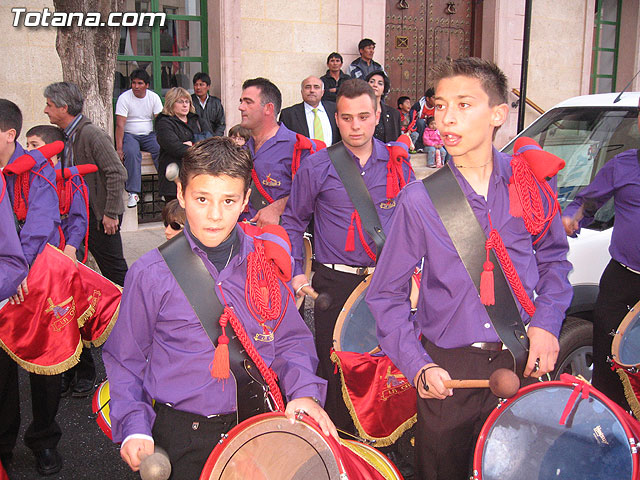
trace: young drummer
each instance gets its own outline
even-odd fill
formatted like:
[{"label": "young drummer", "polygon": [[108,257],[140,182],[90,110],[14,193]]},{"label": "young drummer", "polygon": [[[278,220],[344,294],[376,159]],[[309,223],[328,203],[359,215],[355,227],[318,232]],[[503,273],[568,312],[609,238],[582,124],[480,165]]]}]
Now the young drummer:
[{"label": "young drummer", "polygon": [[[389,230],[387,245],[380,258],[366,300],[376,319],[378,339],[383,350],[418,389],[418,415],[416,450],[419,478],[457,480],[469,478],[469,468],[476,437],[484,421],[497,403],[497,398],[487,389],[452,390],[444,387],[444,381],[451,378],[487,378],[498,367],[514,368],[509,351],[503,349],[486,310],[470,277],[422,182],[414,182],[401,191]],[[567,276],[571,266],[566,259],[568,245],[559,215],[553,216],[546,234],[533,236],[526,228],[523,219],[510,214],[509,182],[512,175],[511,157],[492,148],[493,133],[505,122],[508,113],[506,76],[494,65],[481,59],[467,58],[443,64],[436,74],[436,122],[448,151],[453,157],[450,170],[486,236],[501,238],[529,299],[533,300],[535,313],[531,316],[518,304],[521,319],[529,325],[528,334],[530,347],[524,375],[538,377],[553,370],[559,349],[557,337],[572,295]],[[416,264],[422,257],[424,261],[417,312],[410,317],[408,281]],[[477,247],[480,258],[486,256],[484,238]],[[456,210],[455,214],[462,221],[464,212]],[[443,169],[436,174],[451,174]],[[544,204],[546,214],[551,206]]]},{"label": "young drummer", "polygon": [[[59,198],[61,221],[61,227],[64,239],[63,252],[71,258],[76,260],[76,252],[80,250],[87,237],[88,193],[87,187],[81,175],[77,173],[77,167],[65,168],[59,157],[62,154],[53,156],[50,160],[53,164],[59,179],[56,184]],[[65,141],[64,132],[58,127],[51,125],[39,125],[31,128],[26,134],[27,144],[27,150],[33,150],[56,141]],[[85,245],[84,254],[88,251]]]},{"label": "young drummer", "polygon": [[[248,352],[255,347],[258,357],[252,357],[257,366],[261,361],[267,378],[275,371],[287,398],[286,413],[292,419],[296,410],[304,410],[319,423],[325,434],[338,435],[328,416],[317,402],[324,401],[326,382],[315,376],[317,362],[311,334],[299,315],[288,283],[271,275],[275,268],[267,258],[267,244],[286,246],[287,239],[273,234],[286,235],[280,226],[271,226],[269,234],[259,235],[262,246],[236,223],[249,200],[252,163],[248,152],[228,138],[214,137],[201,142],[189,149],[183,160],[177,194],[188,219],[183,231],[166,245],[185,244],[191,260],[195,255],[215,282],[217,297],[225,307],[219,323],[223,333],[214,345],[203,329],[208,319],[197,317],[159,250],[153,249],[133,264],[126,277],[119,319],[104,347],[103,355],[110,382],[113,440],[122,443],[121,456],[133,470],[138,470],[143,453],[153,453],[154,443],[166,449],[173,466],[172,480],[198,478],[208,456],[220,437],[236,423],[236,412],[250,399],[236,397],[240,386],[230,378],[225,380],[219,359],[225,359],[225,341],[235,333],[241,339],[243,329],[249,342],[242,347]],[[282,250],[280,266],[291,271],[291,256]],[[269,294],[268,311],[257,312],[265,293]],[[266,286],[256,275],[268,277]]]}]

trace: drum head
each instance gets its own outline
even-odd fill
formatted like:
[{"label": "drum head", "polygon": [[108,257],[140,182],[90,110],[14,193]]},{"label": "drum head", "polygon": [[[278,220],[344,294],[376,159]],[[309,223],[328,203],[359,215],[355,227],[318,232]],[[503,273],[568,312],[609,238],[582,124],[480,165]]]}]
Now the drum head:
[{"label": "drum head", "polygon": [[259,480],[329,480],[341,477],[332,449],[324,437],[312,426],[302,421],[297,421],[293,424],[282,415],[273,416],[268,414],[255,417],[240,424],[230,431],[227,439],[215,448],[206,463],[201,476],[200,480],[244,480],[248,479]]},{"label": "drum head", "polygon": [[375,320],[365,300],[365,296],[370,282],[371,274],[360,283],[347,300],[337,319],[333,337],[335,350],[340,351],[346,351],[362,353],[375,351],[379,344],[376,334],[376,325]]},{"label": "drum head", "polygon": [[629,312],[625,317],[619,327],[612,344],[612,354],[616,362],[622,366],[627,367],[640,366],[640,302],[638,302]]},{"label": "drum head", "polygon": [[561,385],[556,384],[530,390],[502,405],[499,415],[487,433],[482,452],[482,479],[487,480],[565,479],[570,480],[631,480],[634,466],[630,447],[624,427],[614,412],[601,400],[593,395],[583,399],[579,396],[571,414],[567,418],[565,425],[560,425],[559,421],[573,391],[573,384]]}]

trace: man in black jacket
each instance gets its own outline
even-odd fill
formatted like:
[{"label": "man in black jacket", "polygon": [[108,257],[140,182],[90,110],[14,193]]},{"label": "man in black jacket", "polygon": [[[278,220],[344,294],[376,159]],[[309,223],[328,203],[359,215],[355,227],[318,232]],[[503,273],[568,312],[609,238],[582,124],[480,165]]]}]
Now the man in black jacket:
[{"label": "man in black jacket", "polygon": [[194,106],[200,119],[201,125],[203,130],[212,132],[213,136],[224,136],[226,123],[225,122],[225,116],[223,107],[219,98],[209,95],[209,91],[211,83],[211,79],[209,75],[202,72],[198,72],[193,76],[194,94],[191,95]]}]

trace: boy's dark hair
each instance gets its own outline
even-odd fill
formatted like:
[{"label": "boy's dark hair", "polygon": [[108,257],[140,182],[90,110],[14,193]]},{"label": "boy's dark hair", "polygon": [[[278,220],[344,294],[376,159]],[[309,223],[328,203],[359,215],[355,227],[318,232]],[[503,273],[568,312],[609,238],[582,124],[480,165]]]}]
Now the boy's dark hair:
[{"label": "boy's dark hair", "polygon": [[145,84],[149,85],[150,83],[150,77],[146,70],[142,69],[135,69],[135,70],[131,72],[130,77],[131,83],[135,79],[142,80]]},{"label": "boy's dark hair", "polygon": [[228,137],[211,137],[196,144],[188,149],[183,158],[179,176],[183,191],[186,189],[189,179],[197,175],[227,176],[244,180],[245,185],[244,191],[247,192],[251,181],[251,174],[253,163],[249,151],[238,146]]},{"label": "boy's dark hair", "polygon": [[360,50],[364,49],[364,48],[372,45],[375,46],[376,44],[374,41],[368,38],[363,38],[358,44],[358,50]]},{"label": "boy's dark hair", "polygon": [[406,96],[400,96],[397,100],[397,107],[400,108],[403,103],[408,100],[410,101],[410,97]]},{"label": "boy's dark hair", "polygon": [[28,137],[36,136],[40,138],[43,142],[47,144],[52,143],[56,141],[65,141],[65,135],[62,129],[56,126],[52,125],[38,125],[33,127],[27,131],[25,136]]},{"label": "boy's dark hair", "polygon": [[228,135],[229,137],[238,136],[239,136],[245,139],[245,141],[248,141],[251,135],[251,134],[250,130],[246,128],[239,124],[237,124],[230,128]]},{"label": "boy's dark hair", "polygon": [[436,66],[434,70],[434,82],[437,84],[440,80],[456,76],[464,76],[478,79],[481,83],[483,89],[489,98],[489,106],[495,106],[508,102],[508,82],[506,76],[496,64],[476,57],[467,57],[441,63]]},{"label": "boy's dark hair", "polygon": [[266,78],[260,77],[246,80],[241,87],[244,90],[250,87],[257,87],[260,91],[261,104],[263,107],[268,103],[272,103],[274,106],[274,115],[277,117],[280,111],[282,102],[282,96],[280,91],[276,85]]},{"label": "boy's dark hair", "polygon": [[326,63],[328,64],[329,62],[332,58],[337,58],[342,62],[340,63],[344,63],[342,55],[337,52],[333,52],[328,55]]},{"label": "boy's dark hair", "polygon": [[14,103],[6,99],[0,99],[0,131],[6,132],[11,129],[16,129],[16,139],[20,134],[23,120],[20,108]]},{"label": "boy's dark hair", "polygon": [[206,73],[202,72],[199,72],[194,75],[192,83],[194,84],[198,81],[202,81],[203,82],[209,86],[211,85],[211,80],[210,76]]},{"label": "boy's dark hair", "polygon": [[426,125],[428,126],[431,122],[435,121],[435,117],[431,116],[427,116],[425,120]]},{"label": "boy's dark hair", "polygon": [[435,94],[435,89],[432,87],[431,87],[425,91],[425,97],[433,97]]},{"label": "boy's dark hair", "polygon": [[166,204],[163,208],[161,213],[163,221],[166,225],[172,222],[175,222],[183,226],[185,225],[186,221],[186,213],[183,207],[181,207],[177,199],[173,199]]},{"label": "boy's dark hair", "polygon": [[377,99],[371,86],[365,81],[361,79],[350,79],[343,82],[337,93],[336,100],[336,105],[342,97],[353,99],[367,94],[371,99],[375,112],[377,109]]}]

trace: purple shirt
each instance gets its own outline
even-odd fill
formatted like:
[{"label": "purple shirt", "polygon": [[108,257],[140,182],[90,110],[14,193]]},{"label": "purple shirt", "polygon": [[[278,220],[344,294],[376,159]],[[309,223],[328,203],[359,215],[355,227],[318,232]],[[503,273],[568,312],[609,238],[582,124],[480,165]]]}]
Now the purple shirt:
[{"label": "purple shirt", "polygon": [[[262,187],[274,201],[290,195],[292,184],[291,172],[293,151],[296,143],[296,134],[287,128],[284,124],[280,124],[279,128],[274,136],[267,140],[260,148],[256,154],[255,149],[255,142],[252,136],[246,144],[254,160],[254,168]],[[249,201],[249,214],[241,216],[240,220],[253,218],[257,213]],[[302,150],[301,155],[301,164],[309,154],[309,150]]]},{"label": "purple shirt", "polygon": [[[54,169],[37,149],[27,153],[17,141],[16,148],[8,163],[12,163],[19,157],[26,153],[33,157],[36,161],[36,165],[32,168],[29,174],[29,183],[30,183],[27,215],[19,235],[24,255],[30,266],[48,242],[55,246],[59,246],[59,231],[60,219]],[[6,175],[7,194],[12,202],[14,198],[15,175]]]},{"label": "purple shirt", "polygon": [[[345,251],[345,245],[354,207],[329,157],[327,150],[324,149],[312,155],[302,163],[295,177],[290,197],[282,216],[282,224],[290,236],[295,264],[294,275],[303,273],[303,234],[313,214],[314,217],[314,244],[316,260],[321,263],[331,263],[355,266],[372,266],[376,263],[365,252],[356,227],[354,241],[355,251]],[[350,152],[352,158],[358,167],[377,210],[383,229],[387,233],[387,227],[396,203],[393,199],[389,202],[386,195],[388,151],[385,144],[373,138],[373,150],[364,167],[360,166],[358,158]],[[409,181],[415,180],[415,176],[408,163],[403,163],[403,178]],[[374,242],[363,229],[364,237],[372,251],[377,251]]]},{"label": "purple shirt", "polygon": [[[398,204],[390,225],[385,248],[378,262],[366,299],[377,323],[377,333],[382,349],[409,379],[413,379],[421,367],[432,361],[417,338],[420,332],[431,342],[442,348],[454,348],[471,345],[476,342],[497,342],[499,338],[492,326],[485,307],[480,302],[478,293],[446,231],[421,181],[409,184],[398,197]],[[557,336],[572,297],[572,289],[567,277],[572,265],[566,260],[568,244],[560,216],[553,217],[548,233],[533,248],[532,243],[535,239],[525,228],[523,219],[512,217],[509,213],[508,185],[511,174],[510,156],[494,151],[494,168],[490,179],[487,200],[476,193],[456,168],[452,166],[452,170],[486,235],[490,232],[488,212],[493,226],[500,234],[527,293],[532,299],[534,289],[537,295],[535,300],[536,312],[531,320],[516,300],[523,322],[546,330]],[[409,280],[415,266],[424,256],[424,263],[415,323],[410,320]],[[484,245],[478,245],[478,255],[484,255]]]},{"label": "purple shirt", "polygon": [[[86,194],[88,202],[89,193],[82,176],[78,174],[77,167],[65,167],[66,183],[71,182],[72,200],[67,216],[61,219],[61,227],[67,244],[79,249],[83,242],[87,231],[88,220],[87,217],[87,204],[84,197]],[[56,164],[56,170],[61,170],[61,163]]]},{"label": "purple shirt", "polygon": [[[211,377],[210,368],[215,349],[158,250],[153,249],[133,264],[126,276],[119,318],[104,348],[103,354],[110,384],[111,400],[110,407],[114,441],[118,442],[134,433],[150,435],[155,416],[150,399],[170,404],[177,409],[206,416],[236,411],[236,389],[232,379],[223,383]],[[282,296],[286,312],[273,341],[269,343],[254,341],[255,346],[267,365],[274,369],[289,400],[307,396],[325,400],[326,382],[314,375],[318,363],[312,336],[296,309],[295,302],[281,283]],[[209,272],[223,291],[227,304],[233,307],[250,338],[263,330],[250,314],[245,302],[246,258],[253,249],[253,240],[236,227],[236,231],[240,239],[240,252],[232,258],[228,266],[219,273],[187,233],[192,250],[203,260]],[[232,330],[229,324],[226,329],[228,336]]]},{"label": "purple shirt", "polygon": [[1,301],[15,294],[18,284],[26,277],[28,269],[28,265],[23,253],[19,239],[14,226],[14,218],[11,206],[5,186],[4,175],[0,174],[0,246],[0,301]]},{"label": "purple shirt", "polygon": [[581,227],[587,226],[593,222],[595,213],[609,198],[614,197],[615,216],[614,224],[609,251],[613,259],[635,270],[640,270],[640,243],[638,239],[640,235],[640,168],[637,150],[631,149],[619,154],[614,157],[601,168],[591,183],[580,191],[574,200],[563,212],[563,216],[573,216],[582,205],[587,203],[594,204],[594,208],[585,208],[584,218],[579,222]]}]

